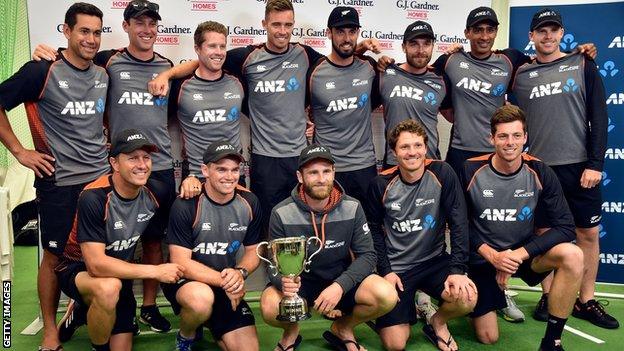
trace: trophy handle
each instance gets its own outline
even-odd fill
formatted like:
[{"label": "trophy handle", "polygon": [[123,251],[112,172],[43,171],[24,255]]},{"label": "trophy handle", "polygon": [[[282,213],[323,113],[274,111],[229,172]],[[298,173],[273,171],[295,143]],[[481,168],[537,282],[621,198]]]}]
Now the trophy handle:
[{"label": "trophy handle", "polygon": [[256,253],[259,258],[267,263],[272,275],[277,277],[278,270],[277,272],[277,267],[273,265],[271,261],[263,257],[261,253],[260,252],[261,246],[266,245],[268,249],[268,247],[269,243],[267,241],[263,241],[258,244],[256,248]]},{"label": "trophy handle", "polygon": [[314,253],[310,255],[304,265],[304,269],[306,273],[310,271],[310,267],[311,261],[314,256],[319,253],[322,248],[322,240],[315,236],[311,236],[313,237],[308,238],[306,242],[306,246],[310,246],[311,241],[315,240],[318,241],[319,247]]}]

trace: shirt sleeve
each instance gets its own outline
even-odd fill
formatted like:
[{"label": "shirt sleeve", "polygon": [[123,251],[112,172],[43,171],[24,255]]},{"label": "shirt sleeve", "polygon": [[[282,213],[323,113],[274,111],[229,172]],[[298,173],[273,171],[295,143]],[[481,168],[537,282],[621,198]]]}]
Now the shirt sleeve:
[{"label": "shirt sleeve", "polygon": [[262,213],[258,199],[252,193],[248,192],[243,192],[241,195],[249,204],[251,208],[252,219],[247,228],[246,234],[243,241],[243,246],[248,246],[258,244],[260,240],[262,217]]},{"label": "shirt sleeve", "polygon": [[194,248],[194,243],[192,237],[193,233],[193,229],[192,227],[195,215],[195,207],[199,198],[197,196],[196,198],[188,199],[177,198],[171,207],[167,232],[166,243],[192,249]]},{"label": "shirt sleeve", "polygon": [[78,243],[93,242],[106,243],[105,206],[105,196],[102,196],[100,189],[95,189],[93,190],[86,190],[82,192],[78,200],[76,217],[77,223],[77,236],[76,238]]},{"label": "shirt sleeve", "polygon": [[523,246],[531,257],[543,254],[559,243],[570,242],[576,238],[573,218],[564,196],[562,188],[554,172],[549,167],[542,163],[535,163],[535,167],[543,187],[541,192],[536,211],[544,211],[550,228],[546,232],[539,236],[535,236]]},{"label": "shirt sleeve", "polygon": [[317,62],[320,58],[324,57],[324,55],[320,53],[311,47],[307,45],[299,44],[303,47],[309,59],[310,64]]},{"label": "shirt sleeve", "polygon": [[374,74],[371,89],[371,94],[370,98],[371,104],[371,111],[379,107],[382,103],[382,98],[380,93],[379,86],[380,75],[376,68],[377,63],[372,57],[368,56],[362,56],[361,58],[369,62],[373,68]]},{"label": "shirt sleeve", "polygon": [[594,61],[585,58],[584,71],[586,86],[586,107],[587,121],[589,125],[589,137],[587,140],[587,146],[588,160],[586,168],[598,171],[603,171],[604,157],[607,145],[608,123],[608,118],[604,85],[601,77],[597,69]]},{"label": "shirt sleeve", "polygon": [[446,211],[446,215],[450,231],[451,257],[450,274],[462,274],[466,273],[467,269],[469,246],[469,234],[466,205],[465,200],[460,182],[457,176],[449,165],[445,163],[441,163],[440,179],[442,184],[442,192],[441,196],[442,200],[441,207]]},{"label": "shirt sleeve", "polygon": [[236,48],[227,51],[226,59],[223,66],[224,70],[240,79],[242,81],[244,80],[243,75],[243,65],[247,57],[253,50],[253,46],[248,46],[246,47]]},{"label": "shirt sleeve", "polygon": [[376,264],[376,256],[373,243],[364,212],[360,204],[358,204],[354,220],[354,228],[351,243],[351,250],[355,258],[351,264],[335,281],[340,285],[344,293],[350,290],[356,285],[361,282],[374,271]]},{"label": "shirt sleeve", "polygon": [[515,74],[518,68],[523,65],[531,62],[531,57],[514,48],[507,48],[509,49],[502,50],[501,54],[505,55],[510,61],[512,65],[512,72],[510,72],[510,79],[507,90],[507,93],[511,93],[513,85],[513,81],[515,77]]},{"label": "shirt sleeve", "polygon": [[178,100],[181,89],[184,82],[192,76],[188,76],[180,79],[175,79],[172,81],[168,101],[168,113],[171,118],[177,117],[178,107]]},{"label": "shirt sleeve", "polygon": [[30,101],[37,101],[44,87],[47,75],[51,65],[50,61],[43,60],[38,62],[34,61],[30,61],[25,64],[14,74],[8,79],[0,84],[0,105],[7,111],[11,110],[22,103]]},{"label": "shirt sleeve", "polygon": [[444,55],[439,56],[436,60],[432,65],[434,68],[434,72],[439,75],[443,75],[445,71],[445,67],[448,60],[450,56],[446,54],[442,54]]},{"label": "shirt sleeve", "polygon": [[97,53],[94,58],[93,61],[96,65],[106,68],[106,66],[111,57],[116,54],[119,51],[117,50],[111,49],[113,50],[104,50]]},{"label": "shirt sleeve", "polygon": [[[468,186],[477,168],[472,163],[466,162],[461,169],[459,177],[466,205],[467,218],[474,218],[476,215],[473,210],[472,203],[470,199],[470,195],[468,191]],[[485,242],[479,233],[472,227],[472,231],[469,223],[469,243],[471,251],[477,251],[480,246],[485,243]]]},{"label": "shirt sleeve", "polygon": [[365,204],[365,211],[374,245],[377,257],[377,271],[382,277],[392,272],[391,264],[387,255],[387,249],[383,225],[383,219],[385,215],[385,209],[383,205],[383,195],[386,185],[385,178],[379,176],[374,179],[369,186],[368,191],[367,201]]}]

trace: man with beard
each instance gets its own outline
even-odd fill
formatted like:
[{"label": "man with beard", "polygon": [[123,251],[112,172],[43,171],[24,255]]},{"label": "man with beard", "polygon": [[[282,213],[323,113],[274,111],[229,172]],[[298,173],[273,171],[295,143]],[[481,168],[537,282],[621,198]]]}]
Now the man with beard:
[{"label": "man with beard", "polygon": [[197,329],[205,325],[210,329],[215,340],[223,350],[258,350],[258,341],[253,314],[250,307],[243,299],[246,292],[245,278],[258,267],[259,259],[255,251],[260,238],[260,206],[256,197],[246,189],[239,187],[240,165],[244,160],[237,147],[226,141],[221,140],[210,144],[205,150],[202,161],[201,171],[206,180],[202,187],[202,195],[191,199],[177,198],[173,205],[167,235],[171,262],[179,264],[186,268],[184,278],[175,284],[163,284],[163,290],[175,313],[180,315],[180,330],[176,338],[176,351],[190,351],[193,343],[198,338]]},{"label": "man with beard", "polygon": [[354,7],[339,6],[334,8],[329,16],[327,34],[332,43],[332,52],[314,64],[309,75],[308,84],[311,118],[314,124],[314,142],[332,149],[336,162],[336,178],[344,188],[346,193],[364,203],[369,182],[377,175],[376,161],[371,126],[371,111],[379,105],[378,78],[375,71],[376,63],[372,58],[354,56],[355,50],[360,30],[359,14]]},{"label": "man with beard", "polygon": [[[62,350],[56,326],[56,314],[59,296],[59,285],[54,270],[65,247],[75,213],[78,197],[84,186],[109,171],[103,126],[103,116],[109,79],[104,69],[93,65],[92,60],[100,46],[103,14],[100,9],[90,4],[76,3],[66,11],[63,32],[68,41],[67,49],[53,51],[53,62],[28,62],[15,74],[0,85],[0,140],[21,164],[35,171],[37,196],[43,254],[38,273],[37,284],[43,323],[41,350]],[[25,104],[35,150],[24,148],[11,129],[6,113],[21,103]]]},{"label": "man with beard", "polygon": [[[472,281],[466,277],[469,245],[465,202],[457,176],[445,162],[426,159],[427,147],[427,134],[423,126],[413,120],[409,119],[399,123],[388,135],[389,146],[396,156],[398,166],[389,169],[373,180],[368,192],[367,215],[378,258],[377,272],[397,289],[400,301],[391,312],[377,319],[376,327],[386,350],[404,350],[410,335],[410,324],[416,323],[416,311],[414,303],[414,295],[419,288],[439,300],[440,308],[422,329],[425,335],[439,350],[457,350],[458,346],[448,330],[447,321],[467,314],[472,311],[477,300],[477,291]],[[450,229],[451,254],[446,254],[445,233],[447,221]]]},{"label": "man with beard", "polygon": [[[240,133],[240,113],[244,95],[243,87],[238,79],[222,70],[223,64],[226,58],[226,41],[228,33],[227,29],[223,24],[211,21],[200,23],[194,32],[195,50],[198,56],[199,66],[192,75],[173,81],[169,106],[170,114],[177,116],[182,131],[183,149],[183,156],[188,165],[188,169],[183,169],[183,180],[180,192],[181,197],[187,198],[196,196],[200,193],[203,174],[201,170],[204,147],[220,140],[225,140],[236,146],[237,150],[241,150]],[[239,178],[240,183],[244,185],[244,175]]]},{"label": "man with beard", "polygon": [[[335,319],[330,329],[322,335],[336,350],[361,350],[360,345],[356,341],[353,328],[357,325],[385,314],[395,306],[398,294],[389,283],[374,273],[376,257],[364,212],[359,202],[346,194],[340,185],[334,181],[334,159],[328,148],[313,143],[303,150],[299,158],[297,176],[299,183],[292,191],[290,197],[279,204],[271,211],[270,232],[271,239],[300,235],[307,237],[317,236],[322,242],[322,249],[312,260],[309,272],[303,272],[299,278],[278,277],[272,278],[272,284],[263,291],[261,298],[261,309],[265,323],[285,330],[275,350],[279,351],[295,349],[301,342],[298,323],[279,322],[276,318],[280,300],[285,296],[292,296],[297,293],[321,314]],[[315,250],[318,245],[312,245],[311,250]]]},{"label": "man with beard", "polygon": [[[124,10],[122,28],[128,35],[129,43],[126,48],[101,51],[94,58],[95,63],[107,69],[110,79],[106,112],[109,136],[114,136],[122,130],[130,128],[141,129],[158,147],[159,151],[153,155],[153,170],[150,177],[149,186],[158,198],[160,206],[153,220],[156,224],[142,237],[142,262],[150,264],[160,264],[163,260],[161,244],[167,224],[170,207],[176,196],[173,162],[171,151],[171,142],[167,127],[168,123],[167,96],[155,97],[148,93],[146,84],[159,73],[173,67],[172,62],[154,51],[158,22],[161,18],[158,4],[145,0],[131,0]],[[157,332],[166,332],[171,328],[170,323],[160,313],[156,304],[158,282],[153,280],[144,280],[143,301],[139,320]],[[59,330],[61,341],[69,339],[84,319],[79,310],[75,315],[71,307],[62,320]],[[48,47],[41,45],[35,50],[34,57],[43,58],[52,57]]]},{"label": "man with beard", "polygon": [[[267,32],[266,43],[228,50],[223,69],[241,80],[245,89],[246,101],[243,105],[243,112],[250,118],[251,126],[250,188],[263,205],[263,230],[267,228],[270,211],[277,203],[289,196],[290,191],[296,184],[297,155],[306,145],[306,75],[311,64],[323,56],[308,45],[290,42],[295,22],[294,6],[290,0],[267,0],[265,8],[265,15],[261,25]],[[197,61],[192,61],[177,66],[150,82],[150,92],[155,95],[165,95],[169,78],[180,78],[190,74],[197,68]],[[374,40],[368,40],[361,43],[358,50],[363,52],[370,48],[377,51]]]},{"label": "man with beard", "polygon": [[[415,21],[407,27],[404,34],[402,48],[405,53],[406,62],[399,64],[392,64],[384,71],[380,73],[380,94],[383,101],[386,141],[390,132],[403,120],[412,119],[419,122],[424,126],[427,136],[427,158],[434,159],[440,159],[440,154],[438,148],[439,141],[437,128],[438,120],[438,112],[447,95],[447,85],[441,76],[429,71],[427,67],[431,59],[435,40],[435,36],[430,24],[422,21]],[[384,170],[397,164],[395,154],[386,142],[384,162]]]},{"label": "man with beard", "polygon": [[[555,272],[548,307],[548,324],[539,349],[545,351],[562,350],[561,335],[578,290],[583,270],[583,252],[569,241],[574,240],[573,219],[554,171],[537,159],[522,152],[527,139],[527,127],[524,113],[517,106],[507,105],[498,109],[491,119],[491,130],[490,143],[495,147],[495,153],[470,159],[466,162],[462,180],[467,199],[470,230],[471,251],[469,275],[477,286],[479,297],[473,313],[473,325],[479,341],[486,344],[496,343],[499,335],[495,310],[505,306],[504,290],[511,275],[519,277],[530,285],[536,285],[551,271]],[[547,218],[551,228],[541,235],[535,235],[535,213],[541,213]]]},{"label": "man with beard", "polygon": [[[561,15],[552,9],[542,9],[535,14],[531,23],[529,37],[534,43],[537,56],[535,61],[518,69],[513,90],[520,106],[527,111],[527,119],[530,136],[529,151],[544,162],[552,167],[562,185],[576,225],[576,244],[583,249],[585,267],[580,290],[572,315],[587,320],[600,327],[614,329],[619,327],[619,322],[605,311],[603,306],[593,298],[599,261],[599,226],[601,218],[602,196],[600,186],[607,140],[608,119],[605,94],[602,80],[594,62],[577,53],[566,54],[560,51],[559,45],[564,33]],[[551,281],[550,277],[543,285],[544,291],[534,315],[535,319],[547,321],[548,304],[553,300],[549,293]],[[538,228],[548,228],[550,224],[542,218],[538,218]],[[555,87],[551,94],[544,94],[544,87]]]},{"label": "man with beard", "polygon": [[104,175],[86,186],[78,201],[77,210],[70,236],[56,271],[62,291],[68,296],[88,308],[88,329],[93,351],[131,351],[136,304],[132,289],[133,279],[152,279],[165,283],[174,283],[183,275],[184,267],[174,263],[147,265],[132,262],[136,245],[141,235],[154,223],[149,220],[155,215],[158,203],[153,193],[146,186],[151,170],[151,154],[158,150],[140,130],[128,129],[115,136],[112,143],[109,160],[113,171],[112,175]]}]

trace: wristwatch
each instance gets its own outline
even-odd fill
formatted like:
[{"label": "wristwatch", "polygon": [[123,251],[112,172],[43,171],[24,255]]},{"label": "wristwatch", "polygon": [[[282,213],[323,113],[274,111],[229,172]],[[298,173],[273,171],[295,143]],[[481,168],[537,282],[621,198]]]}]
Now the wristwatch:
[{"label": "wristwatch", "polygon": [[241,274],[243,278],[243,279],[247,279],[248,275],[249,275],[248,270],[242,267],[235,267],[235,269],[239,270],[239,271]]}]

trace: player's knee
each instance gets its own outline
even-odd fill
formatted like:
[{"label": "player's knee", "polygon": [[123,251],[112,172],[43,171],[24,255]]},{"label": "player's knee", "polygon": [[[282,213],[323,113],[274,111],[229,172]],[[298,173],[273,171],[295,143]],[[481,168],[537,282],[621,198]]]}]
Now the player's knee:
[{"label": "player's knee", "polygon": [[499,335],[498,331],[496,330],[477,330],[477,338],[481,343],[489,345],[494,344],[498,341]]},{"label": "player's knee", "polygon": [[565,244],[561,251],[560,264],[560,268],[565,269],[575,275],[580,277],[583,273],[584,266],[583,263],[583,258],[584,258],[582,250],[578,246],[571,244]]},{"label": "player's knee", "polygon": [[377,307],[379,311],[386,313],[392,310],[398,301],[398,294],[396,290],[392,285],[382,278],[375,280],[374,284],[370,284],[370,291],[373,298],[373,304]]},{"label": "player's knee", "polygon": [[264,290],[261,296],[260,302],[261,312],[262,316],[265,321],[271,321],[275,320],[277,313],[279,302],[281,299],[281,295],[275,287],[271,286]]},{"label": "player's knee", "polygon": [[121,290],[122,286],[121,280],[116,278],[99,278],[94,282],[93,291],[93,303],[106,310],[114,310],[116,306],[119,299],[119,294]]},{"label": "player's knee", "polygon": [[478,296],[474,292],[470,299],[466,296],[462,296],[461,298],[456,301],[456,305],[459,312],[463,314],[467,314],[473,311],[477,301]]},{"label": "player's knee", "polygon": [[183,308],[187,309],[188,311],[198,315],[205,316],[210,315],[214,301],[214,295],[211,289],[207,286],[204,287],[195,287],[192,289],[188,289],[178,296],[179,302]]},{"label": "player's knee", "polygon": [[391,351],[396,351],[405,350],[407,342],[407,339],[405,338],[393,336],[394,337],[382,337],[381,340],[383,345],[386,350]]}]

